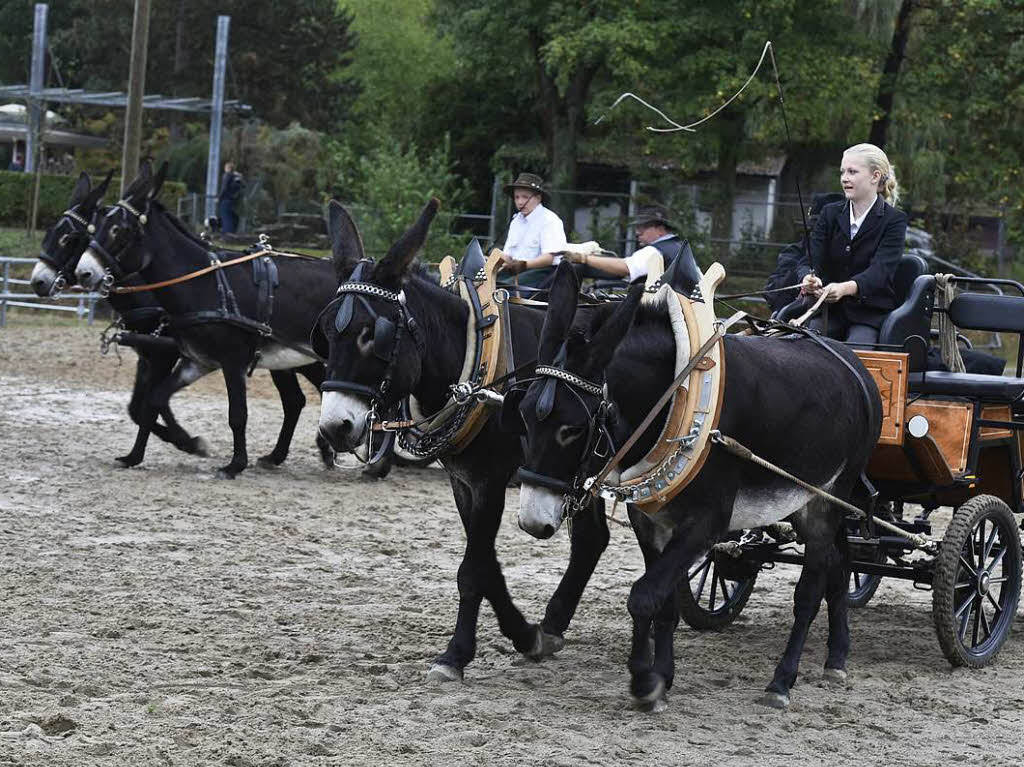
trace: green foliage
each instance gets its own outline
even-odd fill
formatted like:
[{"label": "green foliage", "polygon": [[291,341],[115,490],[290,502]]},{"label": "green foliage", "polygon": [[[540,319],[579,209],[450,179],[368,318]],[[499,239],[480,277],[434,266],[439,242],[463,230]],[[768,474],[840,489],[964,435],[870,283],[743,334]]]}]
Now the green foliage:
[{"label": "green foliage", "polygon": [[459,226],[452,213],[461,210],[468,196],[468,185],[455,171],[448,140],[432,151],[423,151],[414,143],[404,145],[396,139],[385,136],[378,146],[366,153],[355,153],[351,146],[336,140],[327,143],[320,184],[332,196],[347,203],[360,229],[367,254],[381,256],[413,222],[431,196],[439,197],[444,207],[432,226],[424,252],[426,260],[437,261],[450,251],[462,248],[467,238],[454,232]]},{"label": "green foliage", "polygon": [[[0,223],[14,227],[25,226],[30,211],[35,177],[31,174],[0,171]],[[76,180],[75,176],[59,176],[43,175],[40,185],[38,227],[43,228],[49,227],[66,209]],[[170,211],[175,212],[178,199],[188,193],[183,183],[168,181],[163,184],[160,199]],[[119,189],[120,180],[116,178],[111,181],[111,190]]]}]

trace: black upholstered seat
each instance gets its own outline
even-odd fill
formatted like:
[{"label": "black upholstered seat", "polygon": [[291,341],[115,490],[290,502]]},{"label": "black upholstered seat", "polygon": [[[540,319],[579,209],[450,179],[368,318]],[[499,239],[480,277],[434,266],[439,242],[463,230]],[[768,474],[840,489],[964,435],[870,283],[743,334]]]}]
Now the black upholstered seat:
[{"label": "black upholstered seat", "polygon": [[987,402],[1012,403],[1024,398],[1024,379],[990,375],[935,371],[924,373],[910,373],[908,381],[910,392],[920,394],[963,397]]}]

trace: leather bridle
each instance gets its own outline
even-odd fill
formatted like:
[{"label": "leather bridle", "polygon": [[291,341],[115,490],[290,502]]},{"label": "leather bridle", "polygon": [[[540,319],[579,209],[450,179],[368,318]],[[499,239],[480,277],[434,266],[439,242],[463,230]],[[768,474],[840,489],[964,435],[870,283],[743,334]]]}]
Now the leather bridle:
[{"label": "leather bridle", "polygon": [[[64,223],[70,223],[71,231],[61,235],[57,244],[62,248],[67,248],[72,244],[72,240],[82,240],[96,232],[93,224],[78,213],[76,205],[64,211],[54,226],[54,231],[58,230]],[[37,258],[56,272],[57,276],[50,290],[50,295],[56,295],[69,285],[74,284],[75,280],[73,270],[78,262],[67,255],[61,264],[47,251],[41,250]]]}]

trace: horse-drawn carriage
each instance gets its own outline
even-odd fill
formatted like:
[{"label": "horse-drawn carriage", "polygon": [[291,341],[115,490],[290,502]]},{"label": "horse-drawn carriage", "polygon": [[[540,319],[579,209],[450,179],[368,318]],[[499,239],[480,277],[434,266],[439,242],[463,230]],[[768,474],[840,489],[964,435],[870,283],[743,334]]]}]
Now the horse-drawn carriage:
[{"label": "horse-drawn carriage", "polygon": [[[918,257],[904,257],[897,279],[897,292],[904,300],[883,324],[876,348],[856,351],[878,387],[883,405],[883,428],[863,479],[868,510],[865,518],[848,518],[848,538],[852,561],[849,602],[858,607],[869,601],[883,576],[903,579],[933,592],[933,618],[941,649],[952,665],[982,667],[994,659],[1008,635],[1016,613],[1021,583],[1021,546],[1016,514],[1024,512],[1024,476],[1020,430],[1024,427],[1024,384],[1021,349],[1024,344],[1024,287],[1018,281],[972,278],[940,278],[941,288]],[[749,599],[759,570],[779,562],[799,564],[804,560],[785,529],[748,531],[714,547],[689,570],[689,587],[679,590],[682,616],[693,628],[719,628],[733,621]],[[1019,337],[1015,377],[926,370],[932,318],[943,315],[956,330],[1016,333]],[[932,513],[943,506],[954,509],[941,540],[932,537]],[[964,290],[948,301],[952,286]],[[1020,297],[1001,294],[1005,288],[1019,292]]]}]

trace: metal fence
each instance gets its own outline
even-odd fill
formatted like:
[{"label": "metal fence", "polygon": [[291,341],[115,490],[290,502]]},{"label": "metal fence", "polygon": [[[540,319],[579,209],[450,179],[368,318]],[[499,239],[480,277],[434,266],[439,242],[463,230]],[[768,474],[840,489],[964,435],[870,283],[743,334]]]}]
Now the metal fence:
[{"label": "metal fence", "polygon": [[11,267],[18,265],[34,265],[37,259],[27,258],[4,257],[0,256],[0,327],[6,327],[8,307],[16,307],[37,310],[75,313],[78,319],[86,319],[89,324],[93,322],[96,302],[102,297],[97,293],[83,293],[63,295],[53,298],[41,298],[30,292],[13,292],[11,290],[30,285],[30,280],[11,276]]}]

